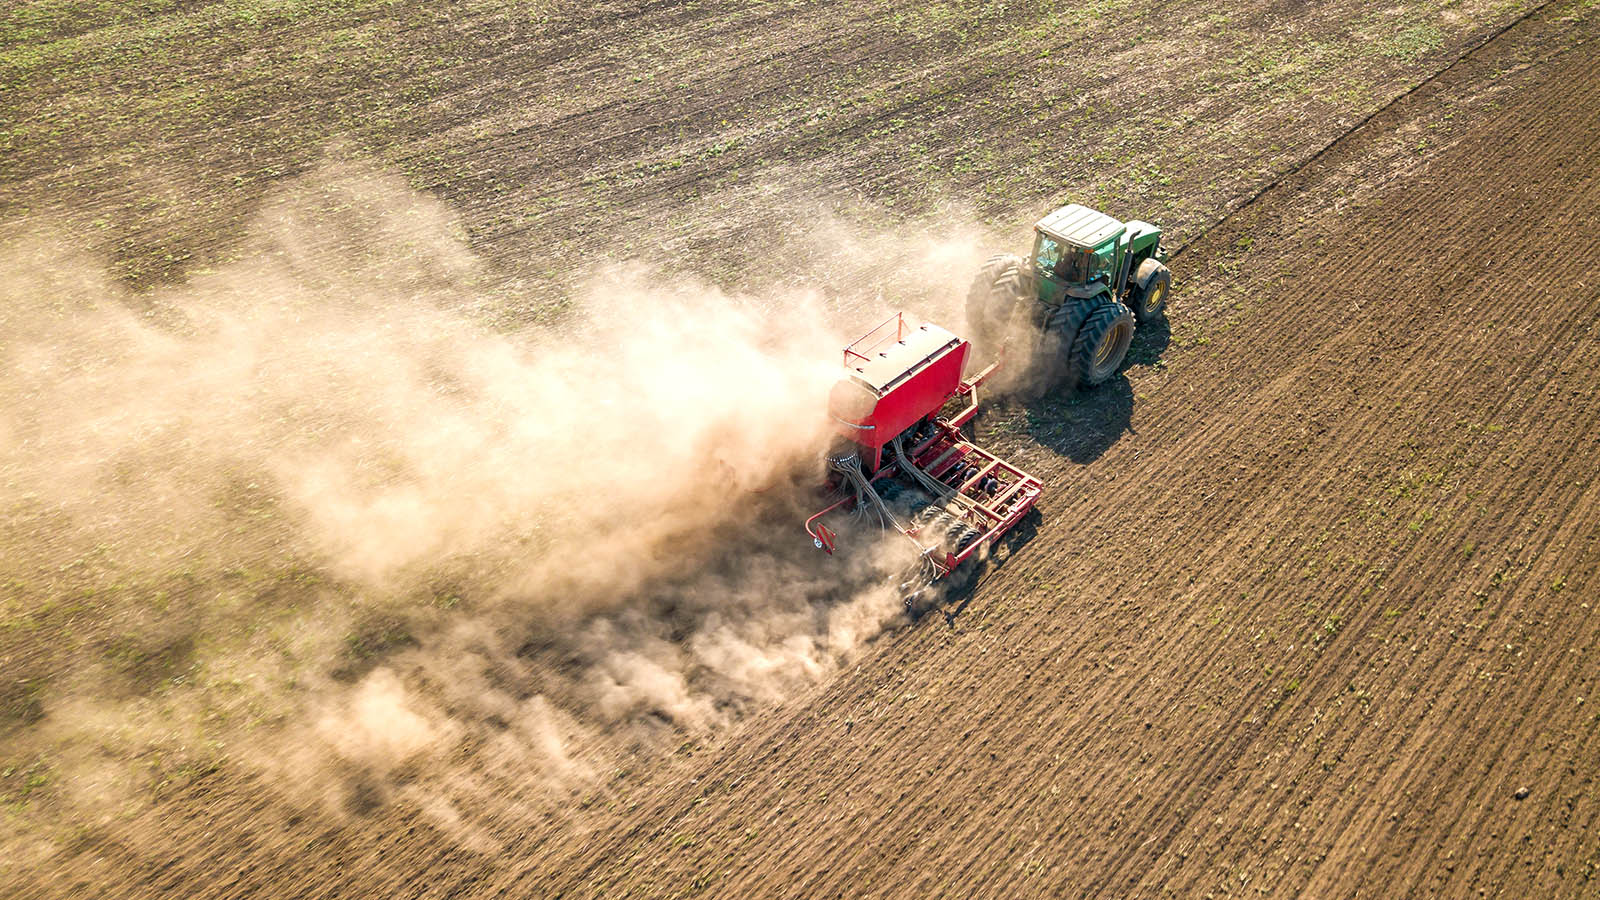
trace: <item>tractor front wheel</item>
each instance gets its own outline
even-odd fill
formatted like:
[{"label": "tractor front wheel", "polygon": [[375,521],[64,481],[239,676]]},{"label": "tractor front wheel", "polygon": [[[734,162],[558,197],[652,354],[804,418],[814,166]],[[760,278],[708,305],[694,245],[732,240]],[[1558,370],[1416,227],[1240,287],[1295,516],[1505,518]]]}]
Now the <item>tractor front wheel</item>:
[{"label": "tractor front wheel", "polygon": [[1141,264],[1136,274],[1134,288],[1128,293],[1130,306],[1138,322],[1143,323],[1154,321],[1164,315],[1167,297],[1170,291],[1171,273],[1167,267],[1153,259],[1146,259]]},{"label": "tractor front wheel", "polygon": [[1134,316],[1127,306],[1108,297],[1103,296],[1093,303],[1071,343],[1067,364],[1069,385],[1074,387],[1097,385],[1107,380],[1119,369],[1125,358],[1132,341],[1136,325]]}]

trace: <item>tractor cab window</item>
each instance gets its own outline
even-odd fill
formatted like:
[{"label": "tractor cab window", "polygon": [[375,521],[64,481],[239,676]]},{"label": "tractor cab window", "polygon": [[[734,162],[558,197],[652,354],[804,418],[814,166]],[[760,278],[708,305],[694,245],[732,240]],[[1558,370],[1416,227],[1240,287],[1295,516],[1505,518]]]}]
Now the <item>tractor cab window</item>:
[{"label": "tractor cab window", "polygon": [[1063,253],[1066,249],[1064,245],[1043,234],[1039,234],[1036,250],[1036,266],[1039,271],[1055,272],[1062,259]]},{"label": "tractor cab window", "polygon": [[1116,244],[1114,240],[1095,248],[1091,255],[1091,278],[1104,276],[1109,278],[1115,253]]},{"label": "tractor cab window", "polygon": [[1083,283],[1108,274],[1115,245],[1111,242],[1091,250],[1060,242],[1044,234],[1039,234],[1035,257],[1035,261],[1039,270],[1049,272],[1069,283]]}]

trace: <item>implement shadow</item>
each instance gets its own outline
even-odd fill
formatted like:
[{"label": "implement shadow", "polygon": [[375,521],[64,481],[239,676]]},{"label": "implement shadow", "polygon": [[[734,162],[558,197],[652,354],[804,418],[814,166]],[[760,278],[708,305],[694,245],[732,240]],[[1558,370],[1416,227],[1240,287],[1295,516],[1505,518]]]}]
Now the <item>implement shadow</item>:
[{"label": "implement shadow", "polygon": [[[1097,460],[1126,433],[1132,433],[1131,416],[1134,398],[1131,384],[1121,372],[1095,388],[1080,391],[1058,390],[1024,403],[1025,430],[1038,444],[1045,446],[1081,465]],[[1036,507],[996,542],[979,566],[962,567],[941,585],[936,603],[919,609],[908,609],[913,621],[935,606],[952,628],[996,565],[1003,565],[1035,536],[1042,518]],[[1139,326],[1123,366],[1156,364],[1170,343],[1171,329],[1165,317]]]}]

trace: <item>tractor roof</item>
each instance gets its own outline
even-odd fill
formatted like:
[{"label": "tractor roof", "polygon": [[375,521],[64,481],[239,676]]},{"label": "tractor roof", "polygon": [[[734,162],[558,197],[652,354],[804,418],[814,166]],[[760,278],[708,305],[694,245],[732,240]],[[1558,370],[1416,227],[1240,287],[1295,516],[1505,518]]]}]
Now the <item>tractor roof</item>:
[{"label": "tractor roof", "polygon": [[1120,234],[1124,228],[1123,223],[1105,214],[1077,204],[1071,204],[1054,211],[1036,223],[1035,228],[1055,238],[1084,248],[1093,248]]}]

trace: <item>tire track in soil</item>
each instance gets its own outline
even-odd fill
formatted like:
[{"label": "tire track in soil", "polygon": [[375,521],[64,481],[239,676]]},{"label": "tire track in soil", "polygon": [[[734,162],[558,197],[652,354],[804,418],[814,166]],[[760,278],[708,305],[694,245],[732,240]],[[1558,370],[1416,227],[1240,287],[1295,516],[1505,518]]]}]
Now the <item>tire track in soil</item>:
[{"label": "tire track in soil", "polygon": [[[1500,757],[1501,747],[1492,743],[1479,743],[1477,752],[1469,755],[1460,764],[1462,772],[1481,768],[1487,773],[1491,768],[1491,764]],[[1589,460],[1580,454],[1567,453],[1555,473],[1588,471],[1592,467]],[[1552,497],[1553,490],[1547,490],[1537,496],[1537,502],[1529,502],[1525,511],[1541,508],[1572,508],[1560,502],[1566,497]],[[1450,825],[1443,829],[1446,833],[1458,833],[1463,819],[1467,813],[1467,800],[1471,795],[1463,794],[1457,803],[1455,816]],[[1514,624],[1497,615],[1489,618],[1488,627],[1506,624],[1506,629],[1495,632],[1495,639],[1479,641],[1496,647],[1509,636],[1506,632]],[[1511,732],[1522,732],[1522,725],[1532,717],[1532,707],[1523,707],[1512,721]],[[1486,822],[1481,817],[1470,823],[1466,831],[1466,841],[1470,843]],[[1593,434],[1586,434],[1580,426],[1566,433],[1592,438]],[[1503,798],[1508,797],[1513,788],[1500,785],[1504,789],[1494,791]],[[1549,684],[1552,680],[1548,676],[1534,679],[1541,684]],[[1453,703],[1447,712],[1445,718],[1456,711],[1457,705]],[[1511,595],[1505,603],[1510,604],[1517,595]],[[1543,545],[1548,542],[1547,538],[1535,542]],[[1562,495],[1574,493],[1563,490]],[[1558,482],[1569,486],[1572,482]],[[1530,578],[1532,584],[1540,583]],[[1574,416],[1574,420],[1586,417]]]},{"label": "tire track in soil", "polygon": [[[1433,680],[1430,676],[1442,666],[1447,667],[1455,661],[1445,657],[1440,657],[1422,674],[1417,676],[1418,680],[1425,684]],[[1324,669],[1330,669],[1336,674],[1347,671],[1349,667],[1341,664],[1341,660],[1326,657],[1319,661],[1319,666]],[[1352,624],[1358,633],[1369,630],[1375,615],[1369,615],[1368,620]],[[1308,679],[1304,683],[1303,689],[1310,694],[1318,694],[1316,682]],[[1413,559],[1411,560],[1402,560],[1401,567],[1409,567],[1413,563],[1417,564],[1416,568],[1421,568],[1420,564],[1429,561],[1425,559]],[[1256,817],[1257,809],[1253,806],[1247,806],[1243,811],[1243,818],[1248,819]],[[1346,747],[1346,751],[1351,750],[1358,739],[1363,736],[1360,732],[1351,733],[1350,740]],[[1381,758],[1392,752],[1392,748],[1384,747],[1377,750],[1373,753]],[[1399,773],[1401,781],[1408,780],[1412,769],[1407,769]],[[1347,820],[1340,831],[1349,835],[1352,831]],[[1402,713],[1398,718],[1402,720],[1412,718]],[[1413,765],[1421,757],[1413,756]],[[1359,810],[1352,809],[1350,815],[1356,814]],[[1360,770],[1363,766],[1357,765],[1355,769]],[[1375,609],[1368,613],[1376,614]],[[1378,793],[1379,797],[1383,795],[1382,791]],[[1413,702],[1412,706],[1419,705]]]},{"label": "tire track in soil", "polygon": [[[1439,381],[1436,377],[1433,382],[1422,381],[1430,372],[1429,368],[1425,365],[1414,367],[1403,372],[1404,376],[1414,384],[1425,385],[1430,388]],[[805,846],[806,840],[802,837],[797,837],[779,849],[791,851],[799,850]],[[961,837],[970,837],[979,826],[974,827],[956,835],[957,840],[951,842],[951,846],[964,846],[970,848],[970,844],[962,844]],[[1507,497],[1522,494],[1519,486],[1514,484],[1508,484],[1502,488]],[[973,867],[980,856],[976,853],[970,853],[961,864],[966,867]],[[1444,397],[1438,403],[1443,404],[1450,402],[1456,395],[1449,393],[1431,393],[1432,397],[1437,398]],[[964,789],[972,786],[962,783],[950,785],[951,793],[958,795],[962,794]],[[1042,569],[1046,566],[1042,560],[1027,568],[1031,571],[1021,576],[1025,579],[1033,574],[1032,570]],[[1342,666],[1339,660],[1335,659],[1326,667],[1336,672]],[[888,743],[895,744],[904,730],[891,733]],[[1112,697],[1113,701],[1126,699],[1138,690],[1134,689],[1123,693],[1120,697]],[[1448,337],[1448,330],[1444,327],[1434,329],[1439,335]],[[1326,576],[1319,586],[1324,585],[1330,587],[1337,586],[1336,582],[1328,581]],[[736,886],[749,887],[753,882],[749,880],[736,882]],[[1525,498],[1525,504],[1531,504],[1537,502],[1539,498],[1536,494],[1533,498]],[[985,724],[992,716],[987,714],[978,720],[980,725]],[[1308,694],[1315,689],[1315,685],[1308,683],[1305,689]],[[889,824],[888,813],[885,813],[884,818],[880,820],[880,824]],[[1419,562],[1426,560],[1427,555],[1423,554],[1416,558]],[[1226,431],[1224,428],[1218,436],[1219,440],[1225,436]],[[1070,570],[1068,574],[1086,574],[1076,570]],[[1578,414],[1574,414],[1571,420],[1576,421],[1582,417]],[[1496,408],[1504,408],[1506,401],[1502,400]],[[1352,741],[1352,749],[1355,741],[1361,740],[1361,736],[1357,735]],[[1025,750],[1021,755],[1026,757],[1032,755]],[[1362,446],[1362,442],[1351,442],[1357,447]],[[1374,613],[1374,610],[1368,610],[1369,620]],[[1126,499],[1118,495],[1113,495],[1116,500]],[[1139,479],[1135,478],[1127,480],[1137,483]],[[1581,446],[1581,442],[1574,442],[1573,446]],[[1552,333],[1551,329],[1545,329],[1547,334]],[[1345,455],[1352,456],[1357,454],[1352,452]],[[1402,562],[1406,561],[1410,557],[1403,557]],[[1337,483],[1337,479],[1330,479],[1333,483]],[[1111,506],[1113,502],[1109,501],[1106,506]],[[1435,666],[1444,664],[1443,660]],[[996,581],[1003,583],[1003,578]],[[968,660],[969,667],[973,664]],[[1187,779],[1177,779],[1182,782]],[[1290,329],[1284,328],[1285,333]],[[952,677],[957,673],[951,672]],[[1374,428],[1381,427],[1375,424]],[[1319,346],[1319,350],[1325,349]],[[1043,731],[1048,729],[1039,729]]]},{"label": "tire track in soil", "polygon": [[[1413,565],[1423,561],[1417,557],[1420,555],[1414,552],[1399,560],[1398,566],[1402,568],[1413,567]],[[1582,422],[1577,421],[1575,416],[1574,420],[1571,424],[1575,427],[1563,430],[1567,433],[1572,433],[1574,434],[1582,432],[1582,428],[1578,427]],[[1530,498],[1529,503],[1530,506],[1537,505],[1539,501],[1543,500],[1545,498]],[[1371,622],[1362,622],[1358,624],[1358,630],[1364,630]],[[1560,343],[1560,338],[1554,338],[1551,343]],[[1436,396],[1431,389],[1425,392],[1429,395]],[[1333,657],[1333,661],[1337,663],[1343,662],[1336,657]],[[1265,517],[1270,520],[1276,517],[1270,515]],[[1341,668],[1341,665],[1334,665],[1335,669]],[[1324,657],[1324,662],[1326,662],[1328,658]],[[1402,392],[1403,393],[1411,393],[1410,391]],[[1305,687],[1311,687],[1308,683]]]},{"label": "tire track in soil", "polygon": [[[1243,794],[1242,771],[1302,725],[1313,699],[1338,692],[1349,670],[1385,652],[1356,643],[1382,607],[1347,602],[1348,625],[1311,664],[1299,692],[1251,723],[1276,688],[1210,664],[1224,649],[1181,626],[1225,598],[1222,581],[1248,588],[1259,599],[1232,611],[1244,623],[1273,622],[1291,597],[1355,589],[1354,581],[1325,568],[1306,589],[1255,569],[1274,558],[1270,536],[1341,515],[1341,489],[1378,485],[1395,468],[1378,449],[1417,430],[1396,425],[1400,413],[1359,405],[1370,386],[1387,383],[1425,423],[1450,410],[1476,410],[1494,421],[1531,395],[1517,428],[1554,410],[1557,433],[1577,438],[1595,406],[1592,397],[1563,406],[1531,379],[1539,347],[1484,333],[1466,346],[1522,364],[1479,386],[1447,366],[1383,359],[1373,371],[1351,377],[1364,391],[1344,398],[1339,365],[1362,355],[1364,328],[1414,324],[1413,345],[1459,362],[1450,321],[1418,307],[1383,304],[1378,261],[1369,256],[1349,280],[1375,298],[1326,338],[1297,348],[1294,336],[1320,334],[1338,314],[1330,291],[1299,299],[1287,316],[1253,312],[1209,351],[1174,360],[1176,373],[1140,411],[1140,437],[1125,441],[1087,469],[1048,461],[1054,496],[1033,546],[985,583],[985,593],[952,631],[927,622],[884,646],[857,672],[812,692],[810,703],[764,716],[690,772],[713,784],[745,779],[699,806],[700,788],[663,781],[635,821],[583,820],[517,838],[498,865],[417,840],[429,830],[413,816],[399,816],[394,835],[374,842],[330,826],[320,835],[327,852],[303,855],[271,843],[275,809],[266,796],[184,824],[185,831],[234,835],[252,867],[230,872],[227,854],[186,857],[128,888],[174,894],[205,883],[206,897],[269,892],[288,884],[315,884],[316,895],[470,891],[501,887],[541,896],[587,896],[594,880],[641,887],[623,865],[631,852],[665,850],[649,867],[664,885],[688,886],[737,835],[718,819],[753,820],[814,793],[867,792],[873,796],[791,826],[765,826],[734,877],[709,883],[707,894],[937,895],[951,887],[971,895],[1110,893],[1112,884],[1206,887],[1218,865],[1179,862],[1155,875],[1166,848],[1218,836],[1196,828],[1210,811],[1230,817],[1219,848],[1233,865],[1255,855],[1234,833],[1273,821],[1280,806],[1216,807],[1218,794]],[[1294,848],[1330,847],[1298,884],[1338,887],[1379,867],[1347,847],[1365,831],[1359,801],[1349,800]],[[1522,480],[1503,479],[1488,497],[1516,505],[1504,528],[1481,535],[1480,545],[1498,548],[1536,505],[1564,508],[1575,531],[1594,519],[1594,492],[1530,491]],[[1364,763],[1314,796],[1329,803],[1360,787],[1363,767],[1407,784],[1428,757],[1415,746],[1406,769],[1385,772],[1381,762],[1404,737],[1348,726],[1344,751]],[[1297,424],[1275,413],[1288,405],[1314,410],[1337,421],[1353,408],[1357,417],[1299,452],[1305,469],[1270,465]],[[907,683],[960,699],[915,711],[900,704],[847,730],[840,714]],[[1430,597],[1429,581],[1450,569],[1443,542],[1432,548],[1374,548],[1393,564],[1418,566],[1400,586]],[[1458,436],[1446,449],[1478,467],[1511,450],[1537,457],[1539,440],[1530,433],[1510,446]],[[1491,738],[1436,777],[1443,797],[1504,756]],[[1462,641],[1415,669],[1388,663],[1391,676],[1414,672],[1419,686],[1433,684],[1476,651]],[[1186,749],[1176,773],[1152,771],[1135,751],[1151,742],[1128,717],[1152,722],[1155,739]],[[1561,324],[1593,320],[1589,307],[1550,305],[1535,321],[1551,348],[1563,342]],[[1535,474],[1592,472],[1592,442],[1573,439]],[[1446,835],[1467,823],[1470,845],[1492,820],[1476,813],[1471,792],[1458,791]],[[1028,872],[1011,837],[1026,826],[1057,869]],[[1194,711],[1198,688],[1182,677],[1239,694],[1226,710]],[[1084,785],[1082,799],[1040,800],[1019,790],[1034,783]],[[1470,702],[1456,677],[1431,713],[1438,722]],[[1138,550],[1163,545],[1182,549],[1190,561],[1174,573]],[[1128,595],[1175,598],[1155,611],[1124,622]],[[1514,625],[1499,614],[1489,618],[1476,644],[1494,646]],[[1394,884],[1420,884],[1425,861],[1401,857]],[[1122,842],[1122,832],[1166,827],[1162,845]],[[1572,576],[1574,593],[1596,586],[1592,550],[1588,569]],[[1069,518],[1101,523],[1097,533],[1067,534]],[[684,832],[703,836],[685,851],[661,847]],[[1227,464],[1212,472],[1193,465],[1200,454]],[[1591,636],[1594,627],[1578,623],[1556,637]],[[1594,211],[1593,198],[1574,192],[1572,204]],[[1286,189],[1252,209],[1293,199]],[[428,872],[428,886],[410,882],[407,872]],[[1593,109],[1592,89],[1571,103]],[[1151,787],[1166,791],[1155,800],[1134,795]],[[188,808],[206,810],[203,790]],[[1262,505],[1241,511],[1247,493]],[[1229,475],[1252,478],[1243,489]]]}]

